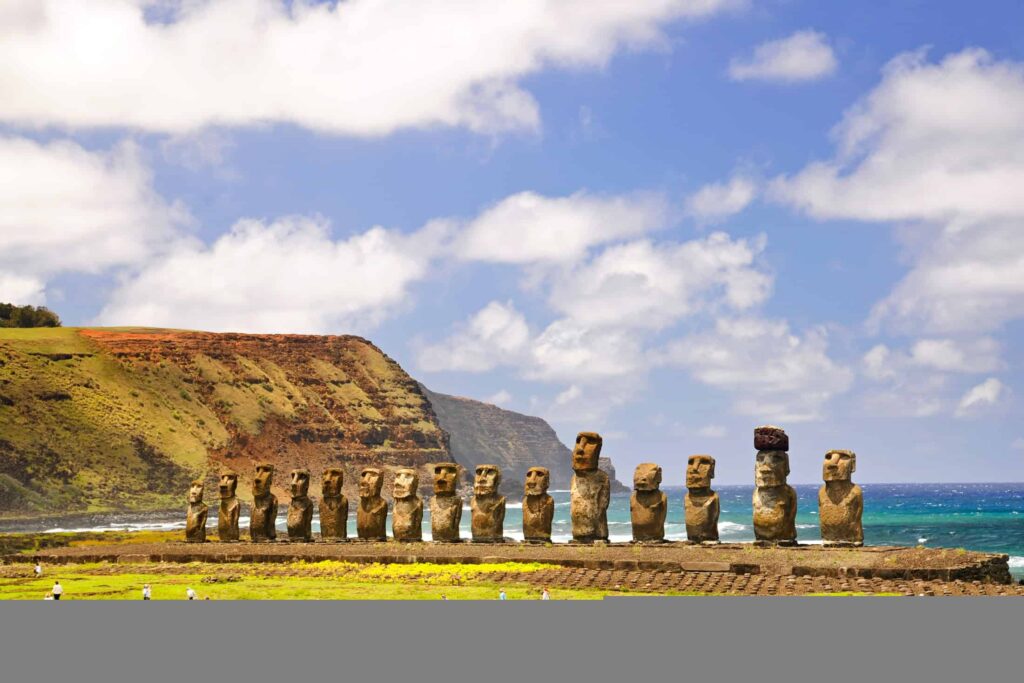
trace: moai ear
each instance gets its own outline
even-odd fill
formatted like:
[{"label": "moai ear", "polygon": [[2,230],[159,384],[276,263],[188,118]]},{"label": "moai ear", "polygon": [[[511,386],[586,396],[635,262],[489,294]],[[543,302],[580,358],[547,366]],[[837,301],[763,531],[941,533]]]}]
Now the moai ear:
[{"label": "moai ear", "polygon": [[851,473],[857,472],[856,471],[857,460],[855,454],[852,458],[852,462]]},{"label": "moai ear", "polygon": [[711,479],[715,478],[715,473],[716,461],[712,458],[709,472],[709,476]]},{"label": "moai ear", "polygon": [[785,472],[786,476],[789,476],[791,471],[790,468],[790,461],[788,453],[786,453],[785,458]]}]

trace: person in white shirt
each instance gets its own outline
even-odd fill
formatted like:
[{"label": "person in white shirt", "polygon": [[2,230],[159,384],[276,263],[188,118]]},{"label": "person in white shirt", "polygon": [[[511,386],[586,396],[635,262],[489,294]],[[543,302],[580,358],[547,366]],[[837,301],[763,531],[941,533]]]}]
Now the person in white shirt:
[{"label": "person in white shirt", "polygon": [[151,600],[151,589],[149,584],[145,584],[142,590],[143,600],[146,601]]},{"label": "person in white shirt", "polygon": [[541,599],[545,601],[550,600],[550,594],[547,588],[545,587],[542,592]]},{"label": "person in white shirt", "polygon": [[499,600],[503,601],[507,600],[507,596],[504,590],[505,589],[501,589],[499,595]]},{"label": "person in white shirt", "polygon": [[42,569],[41,564],[38,560],[35,564],[34,571],[36,578],[41,577],[42,573]]},{"label": "person in white shirt", "polygon": [[59,582],[60,581],[55,581],[52,591],[53,596],[55,600],[60,600],[63,593],[63,589]]},{"label": "person in white shirt", "polygon": [[195,600],[197,597],[197,593],[190,587],[188,587],[186,592],[188,600]]}]

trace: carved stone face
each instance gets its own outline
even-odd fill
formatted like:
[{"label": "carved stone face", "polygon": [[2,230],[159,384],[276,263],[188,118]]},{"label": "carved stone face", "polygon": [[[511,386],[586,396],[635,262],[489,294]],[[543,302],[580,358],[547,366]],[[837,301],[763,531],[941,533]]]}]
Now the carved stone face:
[{"label": "carved stone face", "polygon": [[532,467],[527,471],[524,490],[526,495],[531,496],[538,496],[545,495],[548,490],[550,482],[550,473],[548,468],[540,467]]},{"label": "carved stone face", "polygon": [[635,468],[634,477],[634,489],[641,492],[652,491],[658,491],[662,478],[662,468],[656,464],[650,463],[642,463]]},{"label": "carved stone face", "polygon": [[482,496],[493,495],[497,493],[501,480],[500,469],[494,465],[480,465],[475,469],[474,491],[475,495]]},{"label": "carved stone face", "polygon": [[435,495],[451,495],[456,493],[458,481],[458,466],[454,463],[437,463],[434,468],[434,491]]},{"label": "carved stone face", "polygon": [[713,457],[706,455],[694,455],[689,458],[687,467],[686,480],[686,487],[693,489],[709,488],[715,475],[715,461]]},{"label": "carved stone face", "polygon": [[850,481],[854,472],[856,471],[856,455],[852,451],[840,450],[833,450],[826,454],[823,467],[823,478],[825,482],[838,481]]},{"label": "carved stone face", "polygon": [[374,468],[365,468],[360,472],[359,491],[360,498],[375,498],[380,496],[383,483],[383,478],[381,470]]},{"label": "carved stone face", "polygon": [[204,494],[204,484],[202,481],[198,480],[192,482],[190,486],[188,500],[189,504],[195,504],[202,503]]},{"label": "carved stone face", "polygon": [[220,473],[219,486],[220,497],[226,499],[235,497],[238,479],[238,475],[233,472],[225,471]]},{"label": "carved stone face", "polygon": [[755,467],[755,482],[757,487],[773,487],[785,485],[787,476],[790,472],[788,453],[781,451],[758,451]]},{"label": "carved stone face", "polygon": [[344,482],[344,470],[337,468],[330,468],[323,471],[322,480],[322,493],[324,497],[336,498],[341,496]]},{"label": "carved stone face", "polygon": [[572,467],[574,471],[579,472],[595,471],[598,470],[599,457],[601,452],[603,441],[601,436],[596,433],[588,432],[582,432],[578,434],[573,453],[573,462]]},{"label": "carved stone face", "polygon": [[307,497],[308,493],[310,474],[308,470],[296,469],[291,472],[291,497],[298,498]]},{"label": "carved stone face", "polygon": [[393,496],[397,499],[404,499],[412,497],[417,493],[419,486],[419,476],[416,470],[411,468],[396,469],[393,487]]},{"label": "carved stone face", "polygon": [[259,497],[264,496],[270,493],[274,470],[274,466],[268,463],[261,463],[256,466],[256,473],[253,484],[253,493],[254,497]]}]

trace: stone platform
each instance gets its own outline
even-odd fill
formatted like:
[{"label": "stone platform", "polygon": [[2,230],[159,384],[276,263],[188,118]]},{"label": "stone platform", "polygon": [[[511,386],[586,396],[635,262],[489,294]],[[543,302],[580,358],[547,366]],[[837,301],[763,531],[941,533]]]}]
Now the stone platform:
[{"label": "stone platform", "polygon": [[[42,550],[37,555],[49,564],[100,562],[125,563],[153,562],[274,563],[333,560],[357,563],[410,563],[467,564],[513,562],[544,563],[572,569],[625,572],[690,573],[924,581],[958,581],[1008,585],[1011,581],[1007,556],[956,550],[894,547],[828,548],[816,545],[766,549],[749,544],[724,544],[712,547],[673,543],[655,545],[605,544],[582,546],[562,544],[538,545],[516,543],[492,544],[379,543],[355,541],[342,543],[180,543],[126,544]],[[29,562],[34,556],[16,555],[4,557],[5,562]]]}]

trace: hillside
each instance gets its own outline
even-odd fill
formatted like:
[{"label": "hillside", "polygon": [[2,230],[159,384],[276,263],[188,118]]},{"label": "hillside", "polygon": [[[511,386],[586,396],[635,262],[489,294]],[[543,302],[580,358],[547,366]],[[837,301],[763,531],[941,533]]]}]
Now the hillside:
[{"label": "hillside", "polygon": [[[206,474],[209,501],[216,498],[215,474],[225,464],[240,473],[239,495],[248,497],[253,461],[270,460],[283,472],[300,465],[317,472],[326,464],[341,464],[352,472],[366,463],[420,465],[451,458],[446,437],[418,384],[370,342],[353,336],[326,337],[222,334],[144,329],[0,329],[0,516],[181,507],[189,479]],[[275,482],[278,494],[283,495],[288,479],[284,474]],[[346,488],[354,491],[355,479],[350,476]]]}]

